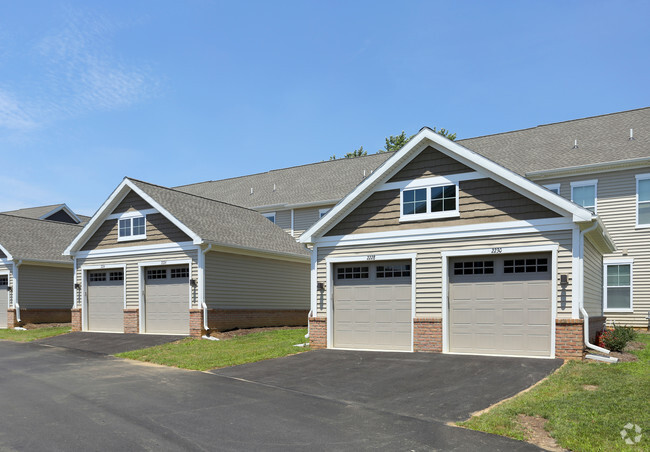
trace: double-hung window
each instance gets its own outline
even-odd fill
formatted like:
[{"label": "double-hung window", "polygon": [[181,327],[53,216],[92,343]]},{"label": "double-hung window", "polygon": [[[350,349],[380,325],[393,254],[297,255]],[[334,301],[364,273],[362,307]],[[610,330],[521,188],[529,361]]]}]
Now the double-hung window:
[{"label": "double-hung window", "polygon": [[604,278],[605,282],[604,293],[604,311],[609,312],[633,312],[632,301],[632,287],[633,289],[632,268],[633,262],[630,260],[613,260],[611,261],[606,261],[604,265]]},{"label": "double-hung window", "polygon": [[636,175],[637,185],[637,227],[650,227],[650,174]]},{"label": "double-hung window", "polygon": [[401,210],[400,221],[411,221],[459,216],[458,199],[458,186],[455,184],[440,185],[414,188],[406,188],[401,191]]},{"label": "double-hung window", "polygon": [[588,181],[571,182],[571,193],[573,202],[597,214],[597,180],[590,180]]},{"label": "double-hung window", "polygon": [[118,241],[136,240],[145,239],[146,237],[146,216],[132,216],[134,217],[120,218],[118,221]]}]

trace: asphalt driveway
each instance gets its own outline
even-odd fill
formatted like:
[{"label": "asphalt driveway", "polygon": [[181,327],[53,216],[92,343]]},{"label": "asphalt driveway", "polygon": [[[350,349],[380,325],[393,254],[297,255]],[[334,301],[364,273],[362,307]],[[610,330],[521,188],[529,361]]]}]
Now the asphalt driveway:
[{"label": "asphalt driveway", "polygon": [[182,339],[182,336],[172,335],[136,334],[110,333],[77,332],[73,332],[67,334],[41,339],[33,342],[39,344],[85,351],[102,354],[116,354],[129,351],[141,349],[176,341]]},{"label": "asphalt driveway", "polygon": [[[0,393],[5,409],[0,411],[0,450],[228,450],[380,450],[403,451],[458,450],[540,450],[533,446],[505,438],[448,426],[437,419],[456,416],[456,411],[442,411],[425,416],[402,413],[409,400],[421,408],[427,404],[415,399],[427,396],[429,405],[436,404],[436,387],[409,392],[410,385],[395,373],[399,368],[425,366],[430,370],[438,366],[454,367],[450,361],[403,361],[421,359],[421,355],[360,354],[323,351],[298,355],[296,360],[282,359],[209,373],[183,370],[133,362],[95,353],[36,344],[0,341]],[[398,402],[398,391],[369,369],[385,367],[385,375],[393,374],[393,385],[402,386],[404,401]],[[376,389],[363,388],[363,382],[349,388],[355,374],[368,377],[365,384]],[[324,360],[323,377],[314,379],[316,360]],[[283,369],[284,374],[251,380],[243,379]],[[328,377],[340,376],[341,397],[335,392],[336,383],[327,383]],[[420,389],[436,383],[435,375],[417,385]],[[511,367],[522,366],[530,371],[536,366],[523,361]],[[467,371],[475,374],[480,364],[467,364]],[[302,366],[306,368],[308,376],[293,373]],[[459,386],[456,393],[459,400],[467,397]],[[373,362],[366,371],[358,362]],[[423,375],[412,369],[408,375]]]}]

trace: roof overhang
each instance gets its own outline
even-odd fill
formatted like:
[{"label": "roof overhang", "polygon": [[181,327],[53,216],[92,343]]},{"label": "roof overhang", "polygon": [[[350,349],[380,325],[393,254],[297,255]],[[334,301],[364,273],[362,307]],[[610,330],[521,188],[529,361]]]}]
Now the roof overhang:
[{"label": "roof overhang", "polygon": [[[615,252],[617,248],[614,242],[602,221],[598,216],[591,222],[587,222],[579,223],[579,226],[582,231],[589,230],[585,234],[602,254],[607,254]],[[597,226],[595,228],[591,229],[594,224]]]},{"label": "roof overhang", "polygon": [[221,243],[211,241],[205,243],[212,246],[211,251],[218,251],[237,254],[249,255],[259,257],[263,257],[289,261],[306,262],[310,261],[310,255],[302,255],[290,253],[286,253],[271,251],[267,251],[256,248],[247,247]]},{"label": "roof overhang", "polygon": [[575,222],[590,222],[596,218],[590,211],[554,193],[518,174],[448,139],[428,128],[423,128],[419,133],[360,184],[340,202],[303,234],[300,238],[300,243],[313,243],[327,231],[368,197],[378,185],[386,181],[402,168],[423,150],[430,146],[482,174],[550,209],[563,216],[569,217]]},{"label": "roof overhang", "polygon": [[644,157],[642,158],[596,163],[584,165],[544,170],[534,171],[526,173],[526,177],[532,180],[538,180],[559,177],[587,174],[599,173],[620,170],[646,167],[650,166],[650,157]]}]

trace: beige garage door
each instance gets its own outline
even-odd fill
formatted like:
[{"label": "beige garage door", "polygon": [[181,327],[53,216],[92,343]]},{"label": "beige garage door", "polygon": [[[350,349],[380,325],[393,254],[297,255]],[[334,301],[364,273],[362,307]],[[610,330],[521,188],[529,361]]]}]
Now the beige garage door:
[{"label": "beige garage door", "polygon": [[149,267],[145,269],[146,288],[145,293],[145,333],[177,334],[189,335],[189,269],[187,264],[181,266]]},{"label": "beige garage door", "polygon": [[7,321],[8,299],[8,275],[0,275],[0,328],[7,328]]},{"label": "beige garage door", "polygon": [[479,354],[494,354],[520,356],[551,356],[552,293],[551,264],[551,254],[535,254],[531,255],[509,255],[454,258],[450,263],[449,315],[449,348],[451,352]]},{"label": "beige garage door", "polygon": [[411,261],[390,262],[339,264],[334,267],[333,320],[333,346],[337,348],[408,351],[412,350],[412,318]]},{"label": "beige garage door", "polygon": [[87,326],[89,331],[108,332],[124,332],[124,327],[123,323],[124,315],[124,275],[122,270],[111,270],[91,271],[87,272]]}]

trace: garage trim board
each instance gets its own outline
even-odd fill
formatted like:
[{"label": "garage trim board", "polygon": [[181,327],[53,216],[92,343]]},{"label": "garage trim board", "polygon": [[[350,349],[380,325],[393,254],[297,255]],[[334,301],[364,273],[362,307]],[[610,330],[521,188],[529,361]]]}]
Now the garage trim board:
[{"label": "garage trim board", "polygon": [[[491,248],[477,249],[473,250],[441,251],[442,263],[442,338],[443,344],[442,349],[443,353],[460,354],[455,352],[450,352],[449,297],[449,286],[450,282],[449,275],[449,261],[451,257],[472,256],[479,256],[509,254],[525,254],[551,252],[551,273],[552,277],[551,286],[551,335],[550,354],[547,358],[555,358],[555,335],[557,311],[557,261],[558,245],[540,245],[542,246]],[[529,356],[533,358],[545,358],[538,356]],[[492,356],[511,356],[509,355],[489,355]]]},{"label": "garage trim board", "polygon": [[100,265],[84,265],[81,267],[82,275],[81,281],[82,301],[82,330],[87,332],[89,327],[88,316],[89,311],[88,306],[88,271],[105,270],[122,270],[124,276],[123,293],[123,309],[126,309],[126,264],[102,264]]},{"label": "garage trim board", "polygon": [[[6,278],[6,284],[0,285],[0,294],[3,290],[7,292],[6,293],[7,299],[6,297],[5,313],[0,320],[0,328],[7,328],[7,317],[6,313],[10,306],[10,297],[11,291],[9,290],[10,284],[9,286],[9,281],[11,277],[11,272],[8,270],[2,270],[0,273],[0,278]],[[0,311],[0,316],[2,313]]]},{"label": "garage trim board", "polygon": [[[411,346],[409,351],[413,352],[414,325],[413,320],[415,314],[416,288],[416,260],[417,254],[413,253],[406,253],[404,254],[374,254],[370,255],[366,254],[353,256],[339,257],[330,257],[326,258],[327,287],[326,296],[326,301],[327,319],[333,319],[333,311],[332,306],[334,286],[334,265],[339,263],[354,262],[369,262],[403,260],[411,260],[411,310],[413,315],[411,315]],[[327,325],[327,348],[343,349],[334,347],[333,341],[334,322],[328,320]],[[372,349],[372,351],[381,351],[383,350]],[[387,351],[394,352],[394,350],[384,350]]]}]

